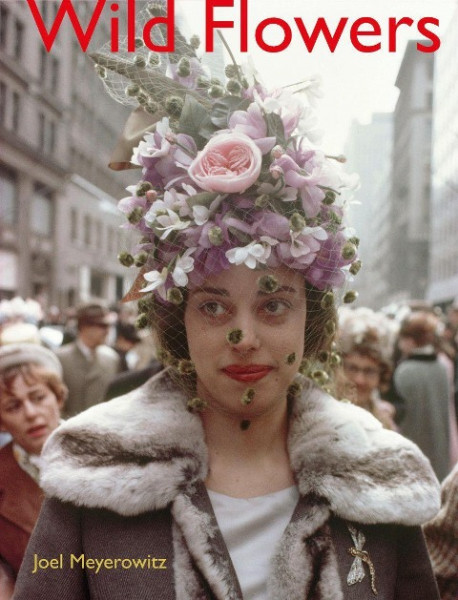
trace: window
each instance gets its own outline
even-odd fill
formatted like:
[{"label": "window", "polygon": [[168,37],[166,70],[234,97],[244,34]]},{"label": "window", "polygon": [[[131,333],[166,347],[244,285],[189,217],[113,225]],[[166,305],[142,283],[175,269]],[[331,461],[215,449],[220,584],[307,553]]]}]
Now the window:
[{"label": "window", "polygon": [[47,66],[48,57],[48,53],[45,48],[41,47],[40,52],[40,80],[42,84],[43,85],[46,80]]},{"label": "window", "polygon": [[39,137],[38,142],[39,148],[43,153],[48,154],[53,154],[55,150],[56,144],[56,122],[49,118],[43,113],[39,113]]},{"label": "window", "polygon": [[17,59],[21,59],[22,55],[23,48],[24,26],[22,22],[16,19],[15,24],[14,50],[14,57]]},{"label": "window", "polygon": [[17,184],[15,176],[11,171],[0,168],[0,196],[1,200],[0,205],[0,219],[4,224],[11,225],[15,224],[17,220],[18,199],[17,198]]},{"label": "window", "polygon": [[50,89],[54,94],[57,90],[58,86],[59,72],[59,60],[57,57],[53,56],[51,58],[51,74]]},{"label": "window", "polygon": [[87,247],[91,245],[92,231],[92,224],[91,219],[89,215],[85,215],[84,218],[84,243]]},{"label": "window", "polygon": [[8,20],[9,14],[9,10],[2,3],[0,6],[0,49],[6,49],[7,39]]},{"label": "window", "polygon": [[101,272],[95,271],[91,271],[90,284],[90,292],[92,296],[99,297],[103,297],[104,281],[104,276]]},{"label": "window", "polygon": [[12,127],[17,133],[18,128],[19,130],[20,110],[21,99],[18,92],[13,92],[12,97]]},{"label": "window", "polygon": [[34,194],[32,198],[30,217],[30,227],[32,231],[38,234],[46,236],[51,236],[53,229],[53,208],[52,193],[42,186],[38,186],[35,190]]},{"label": "window", "polygon": [[6,84],[2,81],[0,81],[0,124],[3,125],[5,121],[6,113],[7,88]]},{"label": "window", "polygon": [[77,209],[72,208],[71,210],[70,217],[70,231],[71,241],[75,242],[78,238],[78,214],[76,210]]},{"label": "window", "polygon": [[45,143],[45,116],[42,112],[39,115],[39,136],[38,145],[40,149],[44,149]]}]

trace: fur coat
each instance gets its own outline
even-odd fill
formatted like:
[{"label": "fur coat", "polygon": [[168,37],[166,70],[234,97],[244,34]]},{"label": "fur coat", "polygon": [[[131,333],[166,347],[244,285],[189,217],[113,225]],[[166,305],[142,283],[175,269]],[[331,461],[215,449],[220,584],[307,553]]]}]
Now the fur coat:
[{"label": "fur coat", "polygon": [[[208,457],[200,417],[187,411],[184,398],[165,371],[152,378],[141,388],[115,400],[91,408],[62,425],[47,442],[42,485],[50,498],[45,504],[19,577],[15,599],[104,600],[156,598],[160,600],[242,600],[240,587],[204,486]],[[288,448],[301,499],[276,549],[268,582],[268,597],[274,600],[393,600],[436,600],[438,596],[419,525],[431,518],[439,508],[439,486],[428,462],[413,443],[386,429],[365,410],[336,401],[309,382],[291,408]],[[151,559],[145,567],[113,566],[114,557],[132,560],[139,557]],[[43,565],[32,575],[36,558],[59,559],[54,568]],[[93,563],[83,570],[82,563],[90,557],[104,561],[98,573]],[[152,567],[153,558],[166,561]]]}]

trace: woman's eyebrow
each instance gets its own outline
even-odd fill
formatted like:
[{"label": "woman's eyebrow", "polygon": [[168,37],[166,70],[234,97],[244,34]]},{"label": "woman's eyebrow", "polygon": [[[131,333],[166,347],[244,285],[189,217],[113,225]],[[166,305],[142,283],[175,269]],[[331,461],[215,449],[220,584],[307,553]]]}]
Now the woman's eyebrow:
[{"label": "woman's eyebrow", "polygon": [[193,295],[200,293],[204,293],[228,297],[230,295],[228,291],[226,289],[222,288],[205,287],[201,287],[191,291]]},{"label": "woman's eyebrow", "polygon": [[297,289],[293,287],[284,285],[286,286],[281,286],[276,289],[272,292],[268,292],[261,290],[258,291],[258,295],[267,296],[274,295],[272,294],[285,292],[289,293],[293,293],[293,294],[297,293]]}]

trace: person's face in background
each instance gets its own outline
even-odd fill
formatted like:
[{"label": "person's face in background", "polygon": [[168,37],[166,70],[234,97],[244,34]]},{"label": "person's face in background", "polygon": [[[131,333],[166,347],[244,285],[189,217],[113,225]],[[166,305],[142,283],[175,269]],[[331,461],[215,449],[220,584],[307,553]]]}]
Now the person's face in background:
[{"label": "person's face in background", "polygon": [[85,324],[81,326],[78,332],[78,336],[85,345],[90,348],[94,349],[101,345],[105,344],[109,330],[109,325],[101,322],[96,324]]},{"label": "person's face in background", "polygon": [[0,398],[0,429],[10,433],[14,441],[30,454],[40,454],[45,442],[54,429],[59,425],[60,413],[63,401],[59,399],[46,383],[37,378],[36,380],[27,382],[22,375],[18,374],[9,387],[9,392],[4,392]]},{"label": "person's face in background", "polygon": [[379,388],[381,371],[380,363],[376,360],[366,355],[355,352],[347,354],[344,358],[343,363],[344,373],[349,381],[355,386],[358,404],[363,405],[367,404],[370,400],[374,391]]},{"label": "person's face in background", "polygon": [[[241,418],[247,418],[266,413],[280,405],[286,406],[287,390],[298,370],[304,351],[304,334],[306,319],[306,302],[304,280],[300,274],[283,267],[267,271],[252,270],[242,265],[232,267],[215,276],[211,277],[200,287],[190,291],[185,313],[185,324],[190,355],[196,369],[198,382],[197,387],[198,396],[220,411]],[[273,275],[278,283],[278,289],[273,293],[262,292],[258,283],[259,278],[268,273]],[[243,405],[241,401],[244,392],[251,387],[255,394],[253,401],[248,405]],[[240,331],[240,339],[235,343],[228,342],[228,334]]]}]

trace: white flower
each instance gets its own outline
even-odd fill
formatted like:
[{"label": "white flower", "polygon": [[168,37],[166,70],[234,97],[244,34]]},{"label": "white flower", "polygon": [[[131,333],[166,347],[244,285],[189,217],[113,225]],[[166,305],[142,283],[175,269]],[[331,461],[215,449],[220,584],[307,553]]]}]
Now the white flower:
[{"label": "white flower", "polygon": [[148,272],[144,274],[144,279],[151,283],[140,290],[144,293],[152,291],[158,289],[159,293],[165,300],[166,296],[164,286],[168,276],[168,271],[165,266],[160,273],[158,270]]},{"label": "white flower", "polygon": [[195,221],[196,225],[200,226],[205,224],[208,220],[210,214],[210,210],[206,207],[201,205],[195,205],[192,209],[194,221]]},{"label": "white flower", "polygon": [[160,227],[156,226],[157,230],[165,232],[160,236],[161,241],[162,240],[166,239],[171,232],[180,230],[184,229],[188,227],[190,222],[188,221],[181,221],[179,215],[173,211],[167,208],[167,215],[162,215],[158,216],[156,220],[162,226]]},{"label": "white flower", "polygon": [[295,258],[303,257],[309,255],[310,260],[305,262],[308,264],[312,262],[316,254],[320,250],[320,245],[317,240],[323,241],[327,239],[328,235],[324,229],[320,227],[304,227],[301,231],[297,232],[290,231],[291,241],[290,254]]},{"label": "white flower", "polygon": [[264,265],[270,256],[272,246],[279,242],[267,236],[263,236],[260,238],[261,242],[252,242],[244,247],[239,247],[229,250],[225,253],[226,257],[230,263],[237,265],[245,264],[249,269],[255,269],[258,262]]},{"label": "white flower", "polygon": [[188,278],[187,273],[191,272],[194,268],[194,259],[190,256],[196,249],[196,247],[192,247],[187,250],[182,256],[177,259],[174,270],[172,275],[175,285],[182,287],[186,286],[188,282]]},{"label": "white flower", "polygon": [[322,88],[322,79],[320,74],[314,74],[308,78],[305,82],[301,84],[301,92],[304,92],[310,105],[312,106],[316,106],[316,100],[323,97],[324,95]]}]

